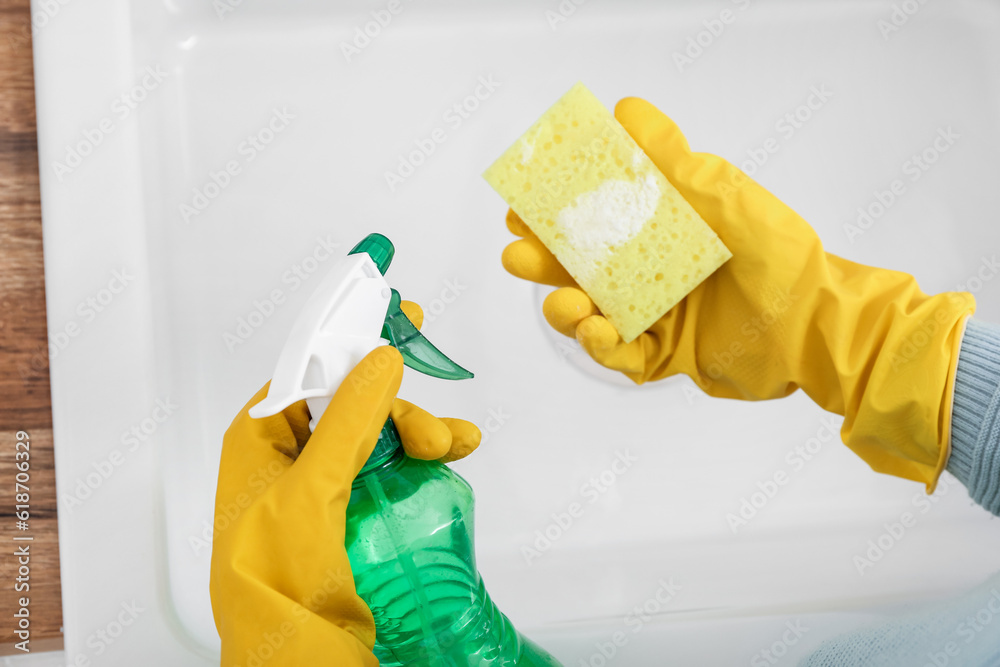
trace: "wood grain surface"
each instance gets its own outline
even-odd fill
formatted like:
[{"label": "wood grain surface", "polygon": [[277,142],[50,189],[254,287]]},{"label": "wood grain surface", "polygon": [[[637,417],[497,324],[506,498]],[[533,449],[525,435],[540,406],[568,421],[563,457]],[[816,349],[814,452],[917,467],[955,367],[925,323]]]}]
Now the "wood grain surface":
[{"label": "wood grain surface", "polygon": [[[0,0],[0,347],[3,359],[0,369],[0,538],[4,544],[0,575],[0,599],[0,655],[17,654],[14,618],[20,596],[29,598],[31,652],[62,649],[57,513],[53,459],[38,166],[29,0]],[[15,513],[15,448],[18,431],[24,431],[30,440],[29,516],[27,531],[17,529]],[[19,565],[14,549],[30,544],[29,592],[14,591]],[[31,537],[31,541],[14,541],[14,537]]]}]

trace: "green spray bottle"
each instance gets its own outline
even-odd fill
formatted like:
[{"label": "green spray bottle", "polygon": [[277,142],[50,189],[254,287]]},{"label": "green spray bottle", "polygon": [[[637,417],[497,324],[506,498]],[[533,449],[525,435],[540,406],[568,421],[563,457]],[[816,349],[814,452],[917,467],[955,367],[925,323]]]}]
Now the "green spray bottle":
[{"label": "green spray bottle", "polygon": [[[513,667],[560,666],[558,661],[518,632],[493,603],[476,568],[474,545],[474,495],[468,483],[443,463],[412,459],[405,454],[392,418],[386,421],[373,452],[354,481],[347,513],[345,543],[358,593],[374,614],[377,636],[374,652],[383,667]],[[393,245],[384,235],[369,234],[334,268],[303,310],[282,353],[267,397],[250,412],[253,417],[273,414],[296,400],[307,399],[314,426],[343,378],[374,346],[389,343],[399,350],[407,366],[434,377],[455,380],[471,378],[472,374],[452,361],[429,342],[400,310],[401,297],[382,278],[394,255]],[[381,336],[370,335],[380,326]]]}]

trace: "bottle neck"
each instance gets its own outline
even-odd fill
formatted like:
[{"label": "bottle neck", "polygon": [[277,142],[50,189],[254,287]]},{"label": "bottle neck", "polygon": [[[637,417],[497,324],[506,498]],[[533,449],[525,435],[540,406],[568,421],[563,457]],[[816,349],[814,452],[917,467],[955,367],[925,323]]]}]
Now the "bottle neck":
[{"label": "bottle neck", "polygon": [[386,465],[403,454],[402,444],[397,430],[391,418],[386,420],[373,451],[357,476],[359,478],[368,474]]}]

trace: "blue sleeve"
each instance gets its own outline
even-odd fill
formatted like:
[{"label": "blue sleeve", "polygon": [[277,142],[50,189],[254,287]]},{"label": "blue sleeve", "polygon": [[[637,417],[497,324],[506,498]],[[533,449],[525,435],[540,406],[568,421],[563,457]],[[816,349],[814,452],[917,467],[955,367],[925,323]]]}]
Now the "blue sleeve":
[{"label": "blue sleeve", "polygon": [[972,499],[994,514],[1000,516],[1000,326],[979,322],[970,318],[961,344],[956,374],[952,422],[951,451],[947,469],[966,486]]}]

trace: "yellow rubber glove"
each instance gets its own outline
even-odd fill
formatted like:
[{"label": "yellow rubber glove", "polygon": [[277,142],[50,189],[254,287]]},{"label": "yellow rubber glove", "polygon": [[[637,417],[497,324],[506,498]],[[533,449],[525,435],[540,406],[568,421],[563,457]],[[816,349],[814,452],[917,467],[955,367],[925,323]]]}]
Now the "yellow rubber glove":
[{"label": "yellow rubber glove", "polygon": [[731,164],[716,156],[691,152],[684,136],[673,122],[645,100],[627,97],[616,106],[615,116],[673,185],[711,226],[734,256],[631,344],[624,344],[616,331],[515,213],[508,213],[507,227],[521,238],[503,251],[504,267],[518,277],[559,287],[544,300],[544,316],[557,331],[575,338],[596,361],[640,383],[685,373],[711,396],[749,400],[781,398],[801,388],[824,409],[845,416],[842,440],[875,470],[925,483],[931,493],[949,454],[952,388],[964,321],[976,308],[970,293],[923,294],[911,275],[857,264],[825,252],[815,231],[801,217]]},{"label": "yellow rubber glove", "polygon": [[[304,400],[277,415],[260,420],[248,417],[248,410],[268,393],[265,385],[234,419],[224,438],[216,502],[210,590],[216,625],[222,640],[222,666],[266,665],[299,667],[303,665],[378,666],[372,651],[376,634],[372,614],[357,594],[344,544],[347,506],[353,481],[373,449],[390,409],[408,455],[454,461],[475,449],[481,437],[477,427],[462,420],[440,420],[395,397],[402,378],[402,356],[388,345],[372,351],[350,374],[332,400],[311,436],[308,427],[310,416]],[[404,301],[404,309],[417,326],[422,318]]]}]

